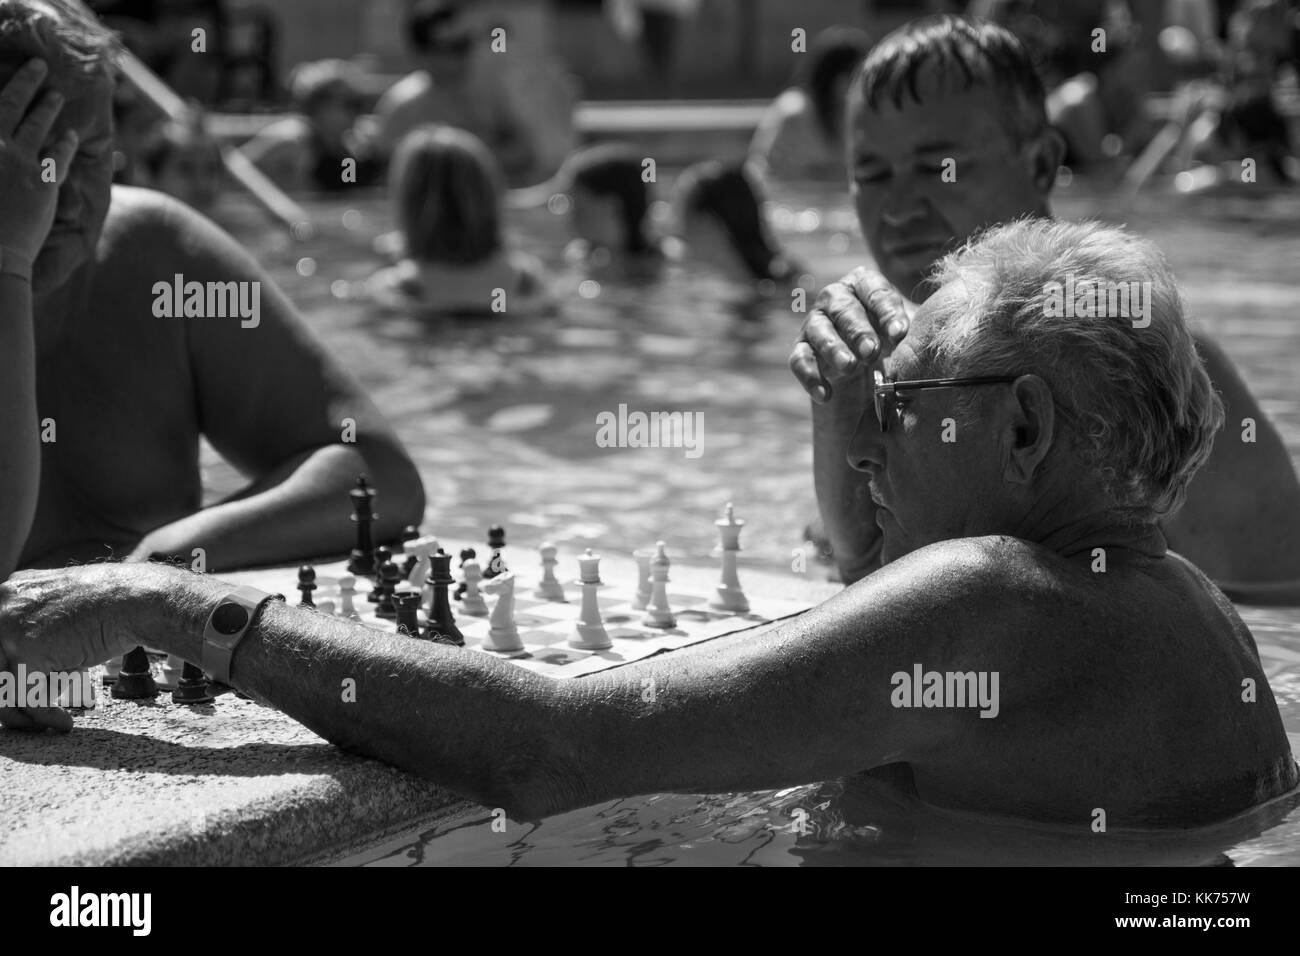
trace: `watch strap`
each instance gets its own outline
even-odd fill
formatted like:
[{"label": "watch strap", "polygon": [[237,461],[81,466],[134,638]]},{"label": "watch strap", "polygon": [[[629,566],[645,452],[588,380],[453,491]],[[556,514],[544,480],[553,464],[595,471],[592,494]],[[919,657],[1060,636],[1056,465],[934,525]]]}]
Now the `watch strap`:
[{"label": "watch strap", "polygon": [[[202,670],[218,682],[229,685],[231,661],[236,648],[255,623],[261,609],[268,601],[275,599],[284,600],[282,595],[268,593],[252,586],[244,585],[234,589],[219,601],[208,618],[203,635],[200,665]],[[223,633],[216,628],[216,620],[219,612],[230,606],[242,608],[246,615],[239,629],[231,633]]]}]

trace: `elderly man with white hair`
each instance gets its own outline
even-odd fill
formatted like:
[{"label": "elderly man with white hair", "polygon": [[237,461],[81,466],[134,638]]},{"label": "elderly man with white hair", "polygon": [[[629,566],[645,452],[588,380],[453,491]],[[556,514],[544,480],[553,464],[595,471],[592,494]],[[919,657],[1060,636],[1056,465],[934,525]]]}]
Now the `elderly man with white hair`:
[{"label": "elderly man with white hair", "polygon": [[[220,660],[227,681],[343,746],[396,764],[519,817],[538,818],[620,796],[651,792],[763,789],[882,771],[933,804],[1088,827],[1104,807],[1110,827],[1187,826],[1223,819],[1297,786],[1297,769],[1251,635],[1222,593],[1195,567],[1168,550],[1158,523],[1206,457],[1222,412],[1192,343],[1174,282],[1155,247],[1115,227],[1026,219],[996,228],[939,267],[940,290],[920,308],[903,343],[875,367],[875,399],[852,442],[852,460],[870,479],[884,536],[884,567],[802,616],[574,681],[549,680],[484,655],[388,635],[276,602],[260,603],[234,642],[221,643],[232,588],[211,577],[156,565],[107,565],[18,574],[0,589],[0,646],[7,666],[43,670],[77,667],[144,642],[193,661]],[[1070,280],[1078,287],[1149,282],[1149,320],[1050,308],[1050,288]],[[339,701],[343,680],[356,680],[355,703]],[[651,701],[640,693],[647,679],[658,688]]]}]

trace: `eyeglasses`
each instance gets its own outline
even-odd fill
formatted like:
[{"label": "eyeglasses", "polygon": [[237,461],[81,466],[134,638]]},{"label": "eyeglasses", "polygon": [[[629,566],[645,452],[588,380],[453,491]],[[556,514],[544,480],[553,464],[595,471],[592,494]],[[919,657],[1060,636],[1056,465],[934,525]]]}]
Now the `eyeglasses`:
[{"label": "eyeglasses", "polygon": [[877,369],[873,374],[874,380],[873,393],[875,413],[882,433],[888,432],[892,410],[899,404],[898,395],[899,391],[943,388],[947,388],[1010,383],[1016,381],[1019,376],[1001,376],[942,379],[908,380],[903,381],[889,380]]}]

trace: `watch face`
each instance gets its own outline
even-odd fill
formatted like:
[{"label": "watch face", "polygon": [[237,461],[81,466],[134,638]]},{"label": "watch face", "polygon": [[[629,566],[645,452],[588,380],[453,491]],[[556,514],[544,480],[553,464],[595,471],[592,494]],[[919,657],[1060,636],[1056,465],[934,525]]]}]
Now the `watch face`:
[{"label": "watch face", "polygon": [[238,633],[245,628],[249,619],[249,613],[241,604],[226,602],[218,606],[213,615],[212,620],[213,628],[222,635],[232,635]]}]

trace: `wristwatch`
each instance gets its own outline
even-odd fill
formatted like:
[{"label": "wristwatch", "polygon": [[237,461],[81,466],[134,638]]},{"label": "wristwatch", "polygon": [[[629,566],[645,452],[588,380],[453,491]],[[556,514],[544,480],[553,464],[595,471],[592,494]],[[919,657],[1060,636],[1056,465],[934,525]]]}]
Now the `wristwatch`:
[{"label": "wristwatch", "polygon": [[285,600],[283,595],[270,593],[245,585],[235,589],[220,600],[209,617],[205,628],[201,650],[200,667],[216,681],[229,685],[231,659],[236,648],[252,626],[261,608],[270,600]]},{"label": "wristwatch", "polygon": [[32,261],[20,255],[5,247],[0,246],[0,275],[13,275],[29,281],[32,277]]}]

